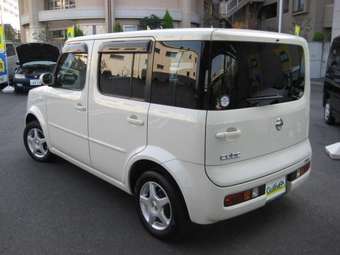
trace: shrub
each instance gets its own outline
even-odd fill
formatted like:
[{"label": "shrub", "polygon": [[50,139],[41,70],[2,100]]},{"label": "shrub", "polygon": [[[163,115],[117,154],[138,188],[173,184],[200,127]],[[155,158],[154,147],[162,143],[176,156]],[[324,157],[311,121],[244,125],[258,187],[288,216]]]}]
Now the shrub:
[{"label": "shrub", "polygon": [[170,14],[168,10],[167,9],[163,18],[162,27],[165,28],[172,28],[174,27],[173,23],[173,19]]},{"label": "shrub", "polygon": [[313,36],[313,41],[322,42],[325,40],[325,37],[323,33],[321,32],[315,32]]},{"label": "shrub", "polygon": [[113,32],[123,32],[123,30],[121,24],[118,22],[116,22],[113,29]]},{"label": "shrub", "polygon": [[142,19],[140,21],[139,27],[144,30],[145,30],[149,27],[151,29],[156,29],[160,28],[161,24],[162,23],[160,18],[159,17],[155,15],[152,15],[148,17],[145,17]]}]

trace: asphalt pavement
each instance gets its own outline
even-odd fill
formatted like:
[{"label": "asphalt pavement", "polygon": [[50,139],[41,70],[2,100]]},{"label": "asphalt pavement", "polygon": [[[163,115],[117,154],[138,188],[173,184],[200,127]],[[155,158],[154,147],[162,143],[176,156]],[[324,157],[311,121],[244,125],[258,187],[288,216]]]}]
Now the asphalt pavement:
[{"label": "asphalt pavement", "polygon": [[43,164],[35,162],[26,154],[22,140],[26,99],[26,95],[0,94],[0,254],[120,254],[239,254],[260,254],[309,254],[340,254],[340,161],[332,161],[325,153],[324,146],[340,140],[340,125],[332,127],[325,124],[322,119],[321,93],[323,87],[315,84],[312,91],[310,137],[313,149],[312,175],[306,184],[296,191],[257,210],[236,218],[208,226],[196,226],[191,234],[184,241],[173,243],[162,242],[151,237],[143,228],[136,215],[133,198],[114,187],[63,160],[59,159],[52,163]]}]

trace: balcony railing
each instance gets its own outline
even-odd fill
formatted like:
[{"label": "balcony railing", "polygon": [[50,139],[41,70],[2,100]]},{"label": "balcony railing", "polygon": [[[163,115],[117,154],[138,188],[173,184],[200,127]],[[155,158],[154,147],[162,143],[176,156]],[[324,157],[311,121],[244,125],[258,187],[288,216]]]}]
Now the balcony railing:
[{"label": "balcony railing", "polygon": [[231,16],[246,5],[251,2],[264,2],[264,0],[228,0],[225,2],[221,2],[220,7],[220,12],[221,16],[228,18]]}]

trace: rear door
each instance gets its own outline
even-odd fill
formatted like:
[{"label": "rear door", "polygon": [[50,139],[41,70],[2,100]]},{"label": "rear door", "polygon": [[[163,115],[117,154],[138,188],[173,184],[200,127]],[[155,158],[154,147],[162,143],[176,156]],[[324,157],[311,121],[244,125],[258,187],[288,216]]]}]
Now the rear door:
[{"label": "rear door", "polygon": [[[209,110],[207,116],[206,139],[206,166],[212,166],[225,165],[275,152],[294,145],[308,138],[308,125],[309,113],[308,109],[309,93],[308,81],[305,81],[304,52],[301,46],[278,43],[274,40],[261,43],[257,42],[234,41],[220,40],[227,37],[221,32],[215,32],[213,38],[220,41],[213,41],[211,48],[211,79],[209,87]],[[209,167],[207,169],[209,175]]]},{"label": "rear door", "polygon": [[143,39],[129,40],[127,41],[123,39],[115,40],[97,41],[94,48],[93,69],[93,76],[92,83],[95,84],[91,89],[89,120],[90,147],[92,164],[94,168],[113,178],[120,183],[123,179],[124,167],[130,157],[144,149],[147,141],[147,116],[149,107],[149,103],[146,99],[147,72],[151,53],[152,40],[148,38]]}]

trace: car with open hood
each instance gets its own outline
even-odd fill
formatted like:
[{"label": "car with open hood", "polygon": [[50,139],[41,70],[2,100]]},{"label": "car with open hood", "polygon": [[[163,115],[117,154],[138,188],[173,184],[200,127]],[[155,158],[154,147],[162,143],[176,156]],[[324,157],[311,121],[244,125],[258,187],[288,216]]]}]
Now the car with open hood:
[{"label": "car with open hood", "polygon": [[29,43],[27,44],[23,44],[17,47],[16,50],[18,57],[18,66],[13,79],[13,85],[15,89],[15,92],[26,92],[33,88],[37,87],[42,85],[39,78],[42,73],[51,72],[54,70],[57,61],[59,57],[59,49],[52,45],[44,43]]}]

